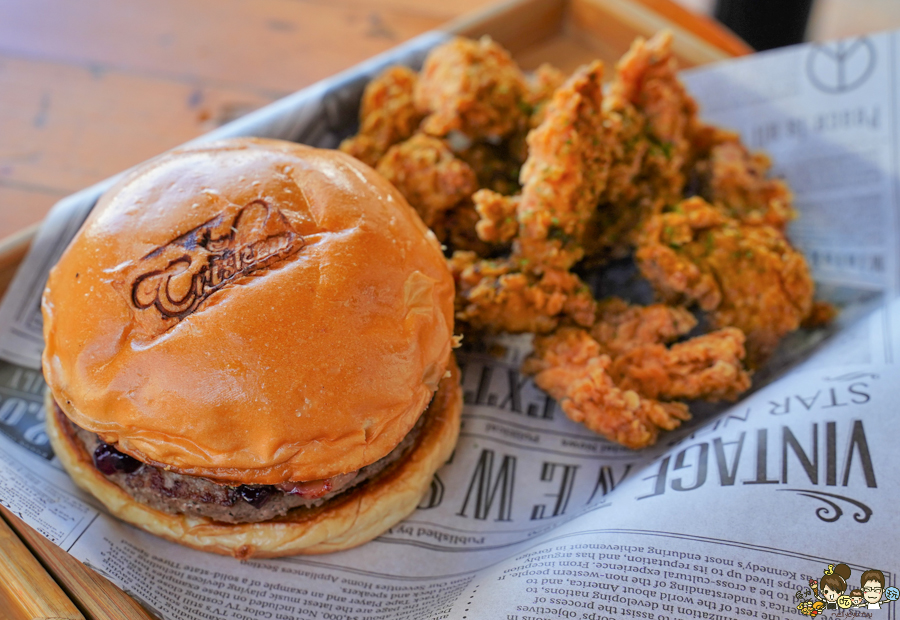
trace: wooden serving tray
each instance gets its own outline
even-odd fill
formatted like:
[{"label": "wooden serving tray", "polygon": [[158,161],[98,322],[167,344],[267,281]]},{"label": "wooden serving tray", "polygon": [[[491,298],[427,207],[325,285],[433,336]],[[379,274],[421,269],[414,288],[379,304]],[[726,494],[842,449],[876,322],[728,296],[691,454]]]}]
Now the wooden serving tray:
[{"label": "wooden serving tray", "polygon": [[[669,0],[513,0],[452,22],[443,31],[470,37],[489,35],[509,49],[522,68],[529,70],[546,61],[568,72],[593,59],[601,58],[610,68],[638,36],[648,37],[665,27],[674,33],[674,52],[684,67],[691,67],[752,52],[748,46],[713,21],[689,12]],[[9,619],[56,618],[97,620],[109,618],[147,620],[151,618],[133,599],[48,541],[0,506],[0,617]],[[33,226],[0,242],[0,297],[6,291],[38,228]]]}]

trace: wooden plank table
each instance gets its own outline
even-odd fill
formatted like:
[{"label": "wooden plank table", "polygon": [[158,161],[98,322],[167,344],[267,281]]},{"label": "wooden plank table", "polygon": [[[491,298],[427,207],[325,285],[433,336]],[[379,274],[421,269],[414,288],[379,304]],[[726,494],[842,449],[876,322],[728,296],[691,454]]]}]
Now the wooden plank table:
[{"label": "wooden plank table", "polygon": [[[18,237],[0,244],[0,295],[30,242],[30,234],[21,230],[40,221],[57,200],[201,134],[217,126],[453,19],[455,31],[473,35],[488,32],[510,47],[524,67],[546,60],[573,64],[597,55],[614,61],[636,34],[649,34],[665,24],[676,29],[677,51],[689,65],[748,52],[750,48],[710,21],[690,13],[669,0],[520,0],[514,6],[496,5],[475,21],[461,16],[490,5],[486,0],[162,0],[151,2],[98,0],[0,0],[0,240],[20,230]],[[0,507],[0,618],[141,619],[150,617],[136,602]],[[590,41],[581,37],[581,31],[593,33]]]}]

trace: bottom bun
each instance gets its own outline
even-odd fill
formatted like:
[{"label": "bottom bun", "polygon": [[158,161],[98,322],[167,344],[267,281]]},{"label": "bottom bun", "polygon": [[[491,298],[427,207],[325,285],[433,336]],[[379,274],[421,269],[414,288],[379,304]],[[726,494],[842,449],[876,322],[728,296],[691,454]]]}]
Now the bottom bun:
[{"label": "bottom bun", "polygon": [[167,513],[140,503],[115,484],[106,479],[94,466],[91,456],[74,435],[64,429],[53,412],[52,402],[48,401],[47,431],[56,454],[77,484],[100,500],[113,515],[150,533],[196,549],[234,557],[240,559],[274,557],[301,554],[320,554],[348,549],[370,541],[412,513],[431,484],[433,475],[449,458],[458,438],[462,405],[458,368],[451,357],[450,375],[442,381],[429,407],[423,414],[427,419],[412,450],[392,467],[376,477],[314,509],[298,509],[271,521],[243,524],[228,524],[201,517]]}]

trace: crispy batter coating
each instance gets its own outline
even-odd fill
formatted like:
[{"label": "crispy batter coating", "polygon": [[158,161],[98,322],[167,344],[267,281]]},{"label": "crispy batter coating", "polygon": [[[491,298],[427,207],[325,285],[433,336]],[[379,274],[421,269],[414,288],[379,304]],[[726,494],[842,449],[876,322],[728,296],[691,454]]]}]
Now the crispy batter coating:
[{"label": "crispy batter coating", "polygon": [[417,110],[413,101],[413,92],[418,79],[416,73],[410,69],[402,66],[395,66],[387,69],[367,85],[362,98],[360,116],[360,129],[357,135],[342,142],[339,149],[374,167],[391,145],[407,139],[415,132],[424,115]]},{"label": "crispy batter coating", "polygon": [[685,335],[697,325],[697,319],[684,307],[655,304],[647,306],[630,305],[617,297],[598,302],[597,321],[589,333],[600,345],[602,352],[610,355],[614,360],[611,373],[616,384],[625,389],[632,389],[649,398],[669,400],[680,399],[732,400],[750,387],[750,377],[740,362],[745,358],[744,334],[736,328],[728,328],[695,337],[667,348],[663,346]]},{"label": "crispy batter coating", "polygon": [[623,354],[639,346],[669,343],[684,335],[696,326],[697,320],[686,308],[661,304],[645,306],[631,305],[618,298],[608,298],[597,303],[596,322],[591,330],[591,336],[601,345],[603,352],[615,357]]},{"label": "crispy batter coating", "polygon": [[730,216],[749,224],[769,224],[782,230],[795,215],[792,205],[792,197],[785,183],[779,179],[767,178],[772,163],[764,153],[751,153],[742,143],[736,133],[712,127],[705,127],[697,135],[695,143],[699,158],[694,165],[694,173],[697,184],[696,192]]},{"label": "crispy batter coating", "polygon": [[605,187],[610,160],[610,151],[602,114],[602,63],[595,61],[591,65],[581,68],[555,92],[542,123],[528,135],[529,156],[522,170],[523,191],[518,207],[519,232],[514,246],[515,254],[528,269],[539,273],[543,269],[569,269],[583,256],[582,239],[587,224]]},{"label": "crispy batter coating", "polygon": [[444,136],[455,129],[474,140],[503,138],[513,132],[524,123],[529,107],[525,101],[528,90],[524,76],[507,51],[488,37],[483,37],[477,41],[455,38],[431,51],[425,61],[415,92],[415,102],[420,112],[428,114],[422,125],[423,132],[437,136]]},{"label": "crispy batter coating", "polygon": [[457,158],[444,142],[436,138],[422,134],[417,134],[409,139],[391,147],[378,163],[376,169],[400,191],[419,214],[427,226],[434,227],[445,211],[470,197],[478,189],[478,181],[475,173],[468,164]]},{"label": "crispy batter coating", "polygon": [[790,245],[782,232],[773,226],[744,224],[726,215],[698,196],[682,202],[671,211],[653,217],[646,225],[636,256],[641,271],[664,299],[670,302],[696,303],[709,314],[715,327],[735,326],[747,335],[748,364],[755,368],[772,353],[783,336],[799,327],[802,320],[811,313],[814,287],[805,258]]},{"label": "crispy batter coating", "polygon": [[578,324],[587,326],[593,324],[595,303],[587,286],[574,274],[561,270],[547,270],[540,275],[519,272],[512,260],[481,260],[473,252],[455,252],[449,262],[457,287],[457,317],[475,329],[497,332],[524,333],[546,333],[556,328],[562,318],[567,317]]},{"label": "crispy batter coating", "polygon": [[635,242],[634,234],[640,223],[681,198],[685,184],[684,169],[692,151],[691,138],[697,126],[697,105],[677,77],[677,62],[671,51],[671,33],[661,32],[649,40],[637,39],[616,66],[616,72],[604,104],[604,118],[609,131],[608,136],[611,152],[611,163],[606,187],[585,236],[586,255],[596,257],[622,257],[629,253]]},{"label": "crispy batter coating", "polygon": [[507,197],[487,189],[482,189],[475,193],[472,198],[476,210],[480,218],[476,225],[477,236],[484,241],[492,243],[507,243],[513,239],[518,231],[518,223],[516,215],[521,196]]},{"label": "crispy batter coating", "polygon": [[745,356],[744,335],[738,328],[724,328],[674,345],[667,349],[663,344],[645,344],[636,346],[615,359],[610,372],[616,384],[625,389],[632,389],[649,398],[669,400],[692,399],[721,400],[734,400],[751,386],[750,375],[743,369],[742,362]]},{"label": "crispy batter coating", "polygon": [[659,429],[673,429],[688,417],[687,407],[681,403],[661,402],[679,399],[733,400],[750,386],[750,377],[741,364],[745,354],[743,333],[737,328],[726,328],[666,347],[664,343],[670,342],[694,328],[696,321],[686,309],[658,304],[645,307],[633,306],[614,298],[598,303],[597,321],[590,331],[572,326],[562,326],[550,334],[536,337],[533,352],[523,365],[523,371],[534,376],[536,384],[556,398],[569,417],[629,447],[636,448],[654,444]]},{"label": "crispy batter coating", "polygon": [[629,50],[616,65],[616,76],[610,87],[609,109],[624,107],[629,102],[647,118],[648,133],[660,141],[670,143],[673,148],[687,153],[690,146],[686,142],[697,113],[697,105],[677,76],[678,64],[672,53],[672,33],[664,30],[647,41],[641,38],[636,39]]},{"label": "crispy batter coating", "polygon": [[[729,218],[698,198],[691,198],[679,204],[673,212],[659,215],[648,221],[643,230],[643,235],[635,255],[641,272],[650,282],[662,298],[670,303],[697,303],[702,310],[709,311],[718,308],[722,302],[722,292],[714,272],[694,262],[691,255],[684,255],[680,250],[694,242],[695,231],[711,230],[725,225]],[[715,249],[713,237],[706,235],[703,239],[703,250],[711,252]]]},{"label": "crispy batter coating", "polygon": [[535,383],[558,401],[560,406],[569,418],[627,447],[635,449],[652,445],[656,440],[660,429],[674,429],[690,417],[686,405],[679,403],[667,403],[644,397],[635,391],[616,386],[609,372],[612,364],[611,356],[601,353],[601,346],[583,329],[564,326],[551,335],[535,337],[535,351],[523,365],[524,372],[534,375]]}]

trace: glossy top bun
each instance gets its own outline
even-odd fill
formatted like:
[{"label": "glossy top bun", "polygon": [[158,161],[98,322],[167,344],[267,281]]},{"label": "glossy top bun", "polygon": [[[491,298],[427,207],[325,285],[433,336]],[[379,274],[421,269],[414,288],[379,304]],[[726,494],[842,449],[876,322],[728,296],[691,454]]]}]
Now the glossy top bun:
[{"label": "glossy top bun", "polygon": [[242,139],[179,149],[136,168],[102,198],[50,276],[44,296],[44,374],[54,398],[72,421],[140,460],[181,473],[250,485],[322,479],[358,469],[387,455],[415,424],[445,373],[450,355],[453,325],[453,282],[436,239],[397,191],[371,169],[344,154],[273,140]]}]

